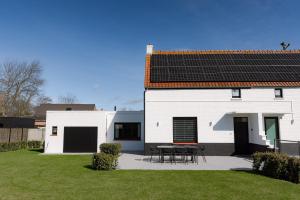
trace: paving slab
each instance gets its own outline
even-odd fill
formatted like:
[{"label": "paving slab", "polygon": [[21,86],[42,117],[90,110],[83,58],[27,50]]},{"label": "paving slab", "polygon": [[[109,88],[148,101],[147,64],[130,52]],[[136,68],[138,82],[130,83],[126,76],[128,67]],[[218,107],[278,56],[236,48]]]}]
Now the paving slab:
[{"label": "paving slab", "polygon": [[118,169],[123,169],[146,170],[252,170],[252,161],[250,157],[226,156],[205,156],[205,159],[199,155],[198,160],[198,164],[190,162],[188,164],[181,162],[178,156],[178,162],[174,163],[170,163],[168,160],[164,163],[160,163],[157,156],[153,157],[152,161],[150,163],[150,156],[146,156],[138,154],[132,153],[122,153],[119,159]]}]

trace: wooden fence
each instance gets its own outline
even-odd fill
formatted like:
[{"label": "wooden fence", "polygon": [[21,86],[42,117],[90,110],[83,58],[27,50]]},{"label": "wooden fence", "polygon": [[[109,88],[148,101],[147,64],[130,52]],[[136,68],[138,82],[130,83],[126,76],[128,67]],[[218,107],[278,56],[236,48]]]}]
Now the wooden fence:
[{"label": "wooden fence", "polygon": [[27,141],[28,135],[28,129],[26,128],[0,128],[0,143],[7,143],[14,142]]}]

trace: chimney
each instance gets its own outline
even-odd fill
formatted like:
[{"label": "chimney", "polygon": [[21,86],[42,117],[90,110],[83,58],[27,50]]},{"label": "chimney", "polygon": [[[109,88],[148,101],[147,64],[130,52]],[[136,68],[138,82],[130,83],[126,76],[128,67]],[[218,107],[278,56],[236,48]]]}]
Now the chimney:
[{"label": "chimney", "polygon": [[152,54],[153,53],[153,49],[154,49],[152,44],[148,44],[146,48],[146,53],[148,54]]},{"label": "chimney", "polygon": [[117,109],[116,105],[115,107],[114,105],[114,111],[118,110]]}]

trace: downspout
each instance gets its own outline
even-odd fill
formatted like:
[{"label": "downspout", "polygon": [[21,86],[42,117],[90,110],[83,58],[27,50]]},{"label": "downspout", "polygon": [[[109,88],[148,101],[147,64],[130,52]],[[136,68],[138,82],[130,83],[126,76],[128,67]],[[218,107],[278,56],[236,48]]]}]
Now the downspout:
[{"label": "downspout", "polygon": [[294,118],[293,107],[293,101],[289,102],[291,103],[291,113],[292,117],[291,124],[295,123],[294,122]]},{"label": "downspout", "polygon": [[146,90],[147,90],[146,88],[144,91],[144,107],[143,105],[144,109],[144,117],[143,115],[144,119],[144,125],[143,123],[144,127],[144,155],[146,155],[146,146],[145,142],[146,134],[146,121],[145,116],[146,118],[145,113],[146,115],[145,111],[146,113],[145,106],[146,106],[145,103]]},{"label": "downspout", "polygon": [[107,112],[105,115],[106,119],[106,120],[105,124],[106,122],[105,128],[106,126],[105,135],[105,141],[107,144]]}]

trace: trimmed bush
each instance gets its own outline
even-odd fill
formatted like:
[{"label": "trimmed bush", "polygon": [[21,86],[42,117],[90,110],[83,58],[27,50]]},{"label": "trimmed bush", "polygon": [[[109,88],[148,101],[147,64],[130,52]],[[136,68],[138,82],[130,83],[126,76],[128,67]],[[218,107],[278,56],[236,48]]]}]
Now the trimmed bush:
[{"label": "trimmed bush", "polygon": [[27,144],[28,144],[28,148],[31,149],[37,148],[41,148],[41,146],[42,142],[40,141],[28,141]]},{"label": "trimmed bush", "polygon": [[116,156],[119,156],[121,149],[121,144],[115,143],[104,143],[100,145],[100,151],[104,153],[109,154]]},{"label": "trimmed bush", "polygon": [[118,164],[118,158],[120,154],[121,149],[121,145],[116,143],[104,143],[100,145],[100,153],[97,153],[93,154],[92,161],[92,168],[98,170],[111,170],[116,169],[116,168]]},{"label": "trimmed bush", "polygon": [[17,150],[22,149],[26,149],[27,147],[27,143],[25,142],[13,142],[9,143],[0,143],[0,152],[14,151]]},{"label": "trimmed bush", "polygon": [[258,173],[262,174],[266,176],[289,181],[296,183],[299,183],[300,162],[300,158],[290,157],[285,154],[270,152],[258,152],[254,154],[253,155],[253,170]]},{"label": "trimmed bush", "polygon": [[117,163],[117,156],[116,156],[102,152],[101,153],[97,153],[93,154],[92,163],[92,168],[98,170],[111,170],[116,169]]},{"label": "trimmed bush", "polygon": [[25,142],[27,141],[21,141],[23,142],[18,142],[4,143],[0,143],[0,152],[14,151],[16,150],[30,148],[28,149],[39,148],[41,147],[41,142],[39,141],[31,141]]}]

